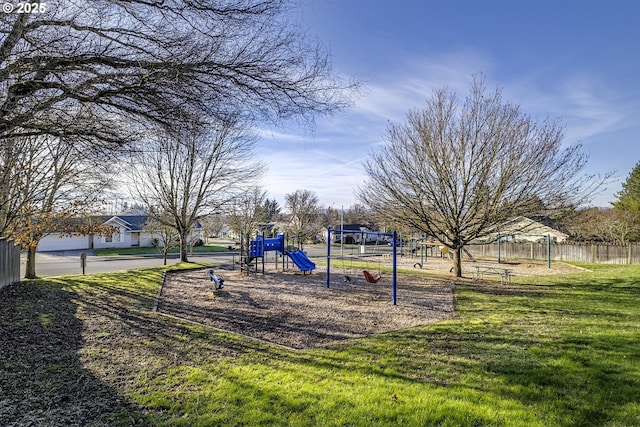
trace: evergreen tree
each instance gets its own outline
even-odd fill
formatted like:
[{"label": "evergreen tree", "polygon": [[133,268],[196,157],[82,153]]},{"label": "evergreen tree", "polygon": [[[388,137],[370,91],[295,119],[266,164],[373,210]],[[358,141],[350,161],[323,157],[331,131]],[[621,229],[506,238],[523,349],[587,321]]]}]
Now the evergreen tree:
[{"label": "evergreen tree", "polygon": [[269,199],[267,198],[264,202],[263,207],[265,215],[265,222],[272,222],[277,220],[280,213],[281,209],[276,199]]},{"label": "evergreen tree", "polygon": [[625,211],[640,212],[640,162],[638,162],[622,185],[623,188],[620,192],[616,193],[617,201],[613,203],[614,207],[619,210]]},{"label": "evergreen tree", "polygon": [[640,241],[640,162],[638,162],[632,170],[626,180],[622,185],[622,190],[615,195],[619,199],[613,203],[617,215],[618,222],[623,225],[626,231],[626,239],[622,239],[622,244],[626,241],[632,242],[636,242]]}]

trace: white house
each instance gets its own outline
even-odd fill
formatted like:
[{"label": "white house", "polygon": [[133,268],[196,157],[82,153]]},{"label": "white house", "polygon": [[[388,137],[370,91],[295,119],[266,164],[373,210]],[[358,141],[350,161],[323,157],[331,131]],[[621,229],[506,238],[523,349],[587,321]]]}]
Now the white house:
[{"label": "white house", "polygon": [[149,247],[153,246],[152,240],[153,236],[149,233],[143,230],[148,218],[146,215],[137,215],[133,216],[129,215],[118,215],[110,218],[102,224],[114,227],[117,231],[111,235],[101,236],[94,236],[93,248],[97,249],[102,248],[114,248],[145,247]]},{"label": "white house", "polygon": [[[77,250],[108,248],[153,247],[153,239],[158,237],[144,230],[145,225],[148,219],[147,215],[118,215],[109,217],[94,217],[104,224],[114,227],[117,231],[110,235],[105,236],[93,235],[94,234],[70,236],[58,233],[51,233],[40,240],[37,249],[38,252],[50,251]],[[200,223],[195,223],[191,236],[191,240],[202,239],[202,227]]]},{"label": "white house", "polygon": [[63,251],[91,249],[93,242],[93,236],[89,235],[70,236],[57,233],[51,233],[41,239],[38,244],[37,248],[37,252],[58,251]]},{"label": "white house", "polygon": [[548,234],[553,242],[560,243],[567,239],[570,235],[530,218],[518,216],[500,226],[496,232],[491,234],[488,240],[497,240],[499,234],[502,241],[523,242],[536,242],[544,240]]}]

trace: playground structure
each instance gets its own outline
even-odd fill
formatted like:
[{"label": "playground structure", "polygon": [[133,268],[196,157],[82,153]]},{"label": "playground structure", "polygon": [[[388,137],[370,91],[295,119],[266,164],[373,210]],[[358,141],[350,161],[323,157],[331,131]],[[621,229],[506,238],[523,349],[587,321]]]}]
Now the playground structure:
[{"label": "playground structure", "polygon": [[[282,267],[284,272],[285,266],[285,255],[289,259],[305,274],[316,269],[316,265],[309,259],[303,251],[299,250],[290,251],[285,248],[285,238],[284,234],[280,234],[274,238],[265,238],[264,235],[256,234],[256,238],[249,243],[248,254],[241,254],[241,268],[249,273],[253,262],[255,260],[254,272],[258,272],[258,260],[261,260],[263,274],[265,270],[265,252],[275,251],[277,255],[282,255]],[[277,256],[276,258],[276,269],[277,267]]]},{"label": "playground structure", "polygon": [[[391,242],[392,250],[391,254],[392,274],[392,301],[393,305],[397,305],[397,235],[396,231],[390,232],[352,231],[354,230],[333,229],[329,226],[327,238],[327,268],[326,287],[330,288],[331,272],[331,261],[332,257],[331,252],[331,233],[339,233],[341,241],[345,234],[352,234],[369,235],[373,235],[377,236],[376,245],[381,237],[391,237]],[[376,276],[372,275],[368,270],[362,270],[363,277],[368,283],[375,284],[383,277],[380,273]],[[341,254],[333,257],[343,260],[346,258],[342,252]],[[361,245],[361,256],[365,251],[366,245]],[[377,253],[372,256],[383,257],[383,253]],[[356,258],[359,259],[363,257],[356,257],[352,256],[348,258],[352,259]],[[344,277],[350,281],[349,275]],[[365,242],[364,237],[359,240]]]}]

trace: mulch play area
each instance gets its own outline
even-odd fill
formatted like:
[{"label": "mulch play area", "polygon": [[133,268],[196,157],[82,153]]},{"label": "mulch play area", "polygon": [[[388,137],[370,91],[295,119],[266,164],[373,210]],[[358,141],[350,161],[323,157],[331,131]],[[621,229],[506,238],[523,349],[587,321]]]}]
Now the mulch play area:
[{"label": "mulch play area", "polygon": [[169,273],[166,277],[158,304],[158,312],[297,349],[307,348],[329,344],[337,340],[361,337],[425,324],[448,318],[453,315],[453,294],[452,283],[423,278],[398,280],[396,306],[392,305],[390,273],[376,284],[370,284],[361,279],[344,282],[342,275],[334,275],[330,288],[326,288],[326,273],[316,271],[311,275],[292,271],[260,273],[247,275],[237,270],[233,271],[215,270],[225,280],[223,289],[214,290],[206,269],[191,271]]},{"label": "mulch play area", "polygon": [[[238,270],[214,270],[225,279],[223,290],[215,290],[206,269],[167,273],[158,303],[158,312],[289,347],[299,349],[327,345],[338,340],[357,338],[427,324],[454,316],[454,289],[453,280],[398,274],[397,305],[392,306],[391,273],[375,284],[365,282],[360,271],[354,274],[352,282],[345,282],[341,271],[332,272],[331,287],[326,289],[326,274],[321,265],[313,273],[305,275],[292,269],[285,272],[272,271],[248,275]],[[555,263],[551,270],[543,264],[522,263],[507,266],[513,269],[513,276],[564,273],[577,270],[565,264]],[[428,271],[446,274],[451,265],[447,260],[430,259],[423,269]],[[468,280],[471,276],[472,263],[464,263],[463,272]]]},{"label": "mulch play area", "polygon": [[[326,274],[321,265],[313,273],[305,275],[292,269],[285,272],[272,271],[248,275],[238,270],[214,270],[225,279],[224,289],[215,290],[206,269],[167,273],[158,302],[158,312],[285,346],[300,349],[326,345],[338,340],[362,337],[427,324],[454,316],[454,289],[453,280],[398,274],[397,305],[392,305],[391,273],[375,284],[367,283],[358,271],[351,282],[345,282],[340,269],[332,270],[331,288],[326,288]],[[577,270],[565,264],[555,262],[551,270],[542,263],[500,264],[511,268],[514,276],[522,276],[565,273]],[[447,260],[430,259],[423,270],[446,275],[451,265]],[[469,281],[474,263],[464,263],[463,272]],[[402,267],[410,267],[412,261],[406,260]]]}]

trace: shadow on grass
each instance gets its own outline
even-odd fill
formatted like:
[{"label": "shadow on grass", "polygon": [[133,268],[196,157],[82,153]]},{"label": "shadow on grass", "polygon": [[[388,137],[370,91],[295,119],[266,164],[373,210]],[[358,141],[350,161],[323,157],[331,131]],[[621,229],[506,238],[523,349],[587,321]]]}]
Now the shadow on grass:
[{"label": "shadow on grass", "polygon": [[[631,279],[609,284],[617,289],[614,301],[600,282],[592,286],[579,283],[538,286],[522,285],[522,289],[484,289],[474,284],[460,288],[462,317],[433,325],[386,333],[371,338],[343,341],[327,348],[295,352],[149,312],[157,289],[158,269],[137,272],[26,283],[0,290],[0,425],[106,425],[155,424],[159,425],[286,424],[289,419],[311,421],[327,412],[351,425],[366,425],[356,419],[372,408],[361,400],[383,407],[378,425],[393,425],[393,417],[443,407],[439,414],[425,416],[412,425],[447,424],[472,425],[471,417],[480,425],[515,425],[509,420],[512,401],[526,421],[539,421],[538,425],[640,425],[637,406],[640,396],[637,290]],[[401,391],[435,396],[399,413],[390,397],[403,397]],[[380,388],[390,391],[380,405],[370,395]],[[318,408],[318,399],[324,399],[328,407]],[[335,387],[341,393],[337,399],[331,395]],[[485,408],[486,414],[477,413],[477,407]],[[143,412],[132,400],[145,407]]]},{"label": "shadow on grass", "polygon": [[634,279],[608,280],[596,282],[561,283],[550,286],[521,285],[503,286],[493,284],[471,283],[462,287],[459,294],[463,310],[460,319],[384,334],[365,340],[341,343],[328,350],[320,350],[314,362],[325,368],[346,368],[363,374],[434,385],[465,394],[464,390],[481,392],[490,400],[493,395],[496,402],[516,401],[536,414],[536,418],[547,425],[586,426],[610,424],[615,425],[640,425],[640,345],[640,312],[637,305],[640,295],[640,288],[632,283]]},{"label": "shadow on grass", "polygon": [[0,351],[2,363],[0,370],[0,425],[7,426],[38,425],[57,426],[104,425],[117,424],[146,425],[144,417],[138,412],[138,408],[83,366],[79,353],[83,345],[82,323],[76,316],[78,305],[72,301],[73,294],[50,282],[33,281],[9,286],[0,290]]}]

